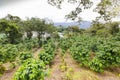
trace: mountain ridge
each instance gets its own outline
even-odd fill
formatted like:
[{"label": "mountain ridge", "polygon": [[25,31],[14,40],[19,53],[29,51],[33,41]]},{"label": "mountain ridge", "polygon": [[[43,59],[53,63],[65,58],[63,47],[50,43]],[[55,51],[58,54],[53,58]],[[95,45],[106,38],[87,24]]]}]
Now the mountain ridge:
[{"label": "mountain ridge", "polygon": [[90,21],[83,21],[79,23],[77,22],[56,22],[55,21],[54,26],[62,26],[66,27],[71,26],[79,26],[81,28],[85,29],[90,27],[91,23]]}]

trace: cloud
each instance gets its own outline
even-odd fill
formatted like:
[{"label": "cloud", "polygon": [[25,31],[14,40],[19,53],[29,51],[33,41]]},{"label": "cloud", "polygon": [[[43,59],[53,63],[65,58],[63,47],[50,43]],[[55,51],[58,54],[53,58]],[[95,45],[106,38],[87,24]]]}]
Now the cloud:
[{"label": "cloud", "polygon": [[[5,6],[0,7],[0,18],[4,17],[8,14],[9,14],[13,15],[18,16],[23,19],[25,19],[25,17],[34,17],[45,18],[49,17],[48,18],[53,20],[55,22],[63,22],[67,20],[64,18],[66,14],[67,14],[72,10],[74,10],[76,5],[72,5],[67,3],[66,2],[62,4],[62,9],[58,9],[55,7],[54,7],[47,3],[47,0],[0,0],[1,1],[5,1],[1,4]],[[96,15],[97,17],[97,14],[92,12],[92,8],[91,10],[82,11],[84,12],[79,15],[82,16],[83,20],[85,20],[89,21],[95,18]]]},{"label": "cloud", "polygon": [[24,0],[0,0],[0,8],[2,6],[6,6],[6,5],[18,3],[22,1],[26,1]]}]

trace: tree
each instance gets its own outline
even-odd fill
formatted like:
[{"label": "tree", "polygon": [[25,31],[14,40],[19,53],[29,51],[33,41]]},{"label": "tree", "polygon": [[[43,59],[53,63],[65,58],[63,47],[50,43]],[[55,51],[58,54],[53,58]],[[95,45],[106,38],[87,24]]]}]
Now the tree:
[{"label": "tree", "polygon": [[102,23],[95,21],[97,22],[93,22],[90,28],[91,29],[86,30],[91,33],[92,33],[92,35],[106,36],[105,37],[107,36],[114,35],[119,32],[119,22],[112,22]]},{"label": "tree", "polygon": [[45,32],[46,28],[45,21],[38,18],[31,18],[33,26],[34,26],[34,30],[36,31],[38,35],[37,36],[40,43],[40,39],[42,38],[42,36]]},{"label": "tree", "polygon": [[[67,1],[68,3],[73,4],[77,4],[77,8],[76,6],[75,10],[71,11],[68,15],[64,16],[66,17],[66,19],[74,20],[81,21],[81,17],[78,15],[85,9],[89,9],[93,4],[94,3],[89,0],[68,0]],[[61,4],[67,0],[65,0],[48,0],[48,3],[51,5],[55,6],[60,9],[61,9]]]},{"label": "tree", "polygon": [[50,23],[51,24],[46,24],[46,28],[47,26],[46,31],[47,33],[51,34],[56,31],[58,30],[56,29],[58,28],[54,27],[54,25]]},{"label": "tree", "polygon": [[9,14],[8,15],[0,20],[1,29],[0,27],[1,30],[0,31],[3,33],[5,33],[9,41],[9,42],[13,44],[18,42],[22,36],[21,30],[19,24],[21,21],[21,20],[18,16],[14,16]]},{"label": "tree", "polygon": [[[120,1],[118,0],[101,0],[97,6],[94,11],[98,12],[98,13],[101,15],[97,17],[96,20],[99,21],[101,19],[105,21],[109,21],[114,17],[118,15],[120,10]],[[79,14],[85,9],[89,9],[94,3],[94,0],[93,2],[90,0],[67,0],[69,2],[67,3],[73,4],[77,4],[78,6],[74,9],[76,10],[71,11],[68,15],[64,16],[68,19],[74,20],[81,21],[81,18]],[[56,8],[61,8],[61,4],[66,1],[66,0],[48,0],[48,3],[52,5],[58,7]]]},{"label": "tree", "polygon": [[[108,32],[104,24],[96,21],[93,21],[93,22],[90,28],[86,30],[88,31],[88,33],[92,34],[93,36],[96,35],[100,35],[98,36],[102,35],[101,36],[106,33],[104,33],[105,31]],[[102,34],[102,32],[103,32],[103,33]]]},{"label": "tree", "polygon": [[94,11],[98,12],[98,13],[101,15],[97,17],[96,20],[99,21],[99,20],[106,21],[111,21],[111,19],[117,16],[119,12],[120,8],[119,2],[120,4],[119,0],[101,0],[101,1],[97,6]]},{"label": "tree", "polygon": [[0,20],[0,29],[1,33],[5,33],[5,34],[12,45],[13,44],[19,42],[16,40],[22,37],[22,35],[19,31],[19,27],[14,23],[9,22],[6,20]]},{"label": "tree", "polygon": [[15,23],[19,23],[21,21],[20,17],[11,15],[12,14],[9,14],[2,19]]},{"label": "tree", "polygon": [[111,22],[113,23],[109,23],[108,27],[109,26],[108,30],[109,29],[110,34],[114,35],[119,32],[119,23],[117,22]]},{"label": "tree", "polygon": [[32,38],[33,34],[32,30],[33,31],[34,31],[34,27],[33,22],[35,22],[31,19],[27,18],[27,20],[23,21],[22,21],[21,25],[23,29],[24,33],[28,34],[27,35],[27,38],[30,39]]},{"label": "tree", "polygon": [[66,30],[65,26],[60,25],[57,27],[58,31],[59,32],[64,32]]},{"label": "tree", "polygon": [[43,43],[42,39],[42,35],[44,35],[47,30],[47,26],[46,25],[45,20],[43,20],[39,18],[33,17],[32,19],[31,17],[32,24],[34,27],[33,31],[34,30],[36,33],[37,31],[37,36],[39,45],[40,47]]},{"label": "tree", "polygon": [[79,27],[77,26],[71,26],[67,28],[69,29],[68,30],[72,32],[79,32]]}]

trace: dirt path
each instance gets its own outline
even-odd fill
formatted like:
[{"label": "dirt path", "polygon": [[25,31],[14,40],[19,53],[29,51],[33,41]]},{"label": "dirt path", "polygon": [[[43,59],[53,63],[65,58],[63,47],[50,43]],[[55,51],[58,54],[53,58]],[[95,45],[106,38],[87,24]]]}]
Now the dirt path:
[{"label": "dirt path", "polygon": [[[0,80],[12,80],[13,77],[15,73],[18,69],[19,68],[18,65],[15,69],[7,70],[0,78]],[[41,49],[38,49],[34,50],[33,58],[38,59],[38,55]],[[7,66],[6,65],[6,67],[7,67]]]},{"label": "dirt path", "polygon": [[[64,60],[65,64],[66,62],[67,70],[65,71],[61,71],[61,67],[60,69],[61,64],[63,64],[63,60],[59,53],[60,52],[58,49],[57,54],[54,59],[51,67],[50,68],[50,76],[45,78],[45,80],[120,80],[120,77],[116,74],[114,72],[106,71],[103,73],[102,74],[96,73],[88,69],[80,67],[78,63],[75,62],[69,53],[65,54],[64,58],[63,56]],[[8,70],[4,73],[2,77],[0,77],[0,80],[12,80],[12,79],[14,75],[14,74],[19,67],[17,67],[14,69]],[[38,55],[41,49],[38,49],[34,52],[33,57],[36,59],[38,59]]]},{"label": "dirt path", "polygon": [[34,59],[38,59],[38,55],[40,52],[41,48],[37,49],[35,52],[34,50],[33,57]]},{"label": "dirt path", "polygon": [[102,74],[94,72],[88,69],[80,67],[78,63],[75,62],[69,53],[67,53],[64,58],[64,61],[67,65],[67,70],[64,72],[63,73],[60,69],[60,66],[62,63],[61,57],[58,55],[57,54],[54,60],[53,59],[53,64],[51,68],[50,69],[50,77],[49,77],[44,80],[120,80],[120,77],[112,72],[108,71],[106,71],[103,73]]},{"label": "dirt path", "polygon": [[63,72],[60,71],[60,66],[62,61],[60,56],[61,55],[57,54],[54,59],[51,67],[50,68],[50,73],[49,77],[48,77],[44,80],[63,80],[62,77],[64,75]]},{"label": "dirt path", "polygon": [[73,59],[70,55],[71,54],[66,54],[65,60],[68,66],[72,68],[74,73],[73,76],[73,80],[120,80],[120,77],[112,72],[108,71],[104,71],[106,72],[99,74],[101,73],[97,73],[92,71],[91,70],[80,67]]},{"label": "dirt path", "polygon": [[18,67],[14,68],[16,69],[7,70],[0,78],[0,80],[12,80],[13,77],[15,72],[17,71]]}]

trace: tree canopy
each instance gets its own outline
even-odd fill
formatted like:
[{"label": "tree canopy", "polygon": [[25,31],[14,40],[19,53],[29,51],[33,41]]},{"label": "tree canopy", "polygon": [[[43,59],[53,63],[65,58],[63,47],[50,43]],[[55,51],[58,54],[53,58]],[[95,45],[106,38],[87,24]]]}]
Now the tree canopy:
[{"label": "tree canopy", "polygon": [[[109,21],[116,16],[118,16],[120,8],[120,0],[100,0],[99,4],[97,6],[94,10],[94,11],[99,13],[101,15],[97,17],[96,20],[99,21],[100,20]],[[87,9],[92,8],[90,7],[94,4],[94,0],[68,0],[66,1],[71,4],[75,4],[79,5],[75,8],[76,9],[72,11],[64,17],[66,17],[66,19],[68,19],[74,20],[81,21],[81,18],[79,14],[85,9]],[[61,8],[61,4],[67,0],[48,0],[48,3],[52,5],[58,7],[56,8]]]}]

